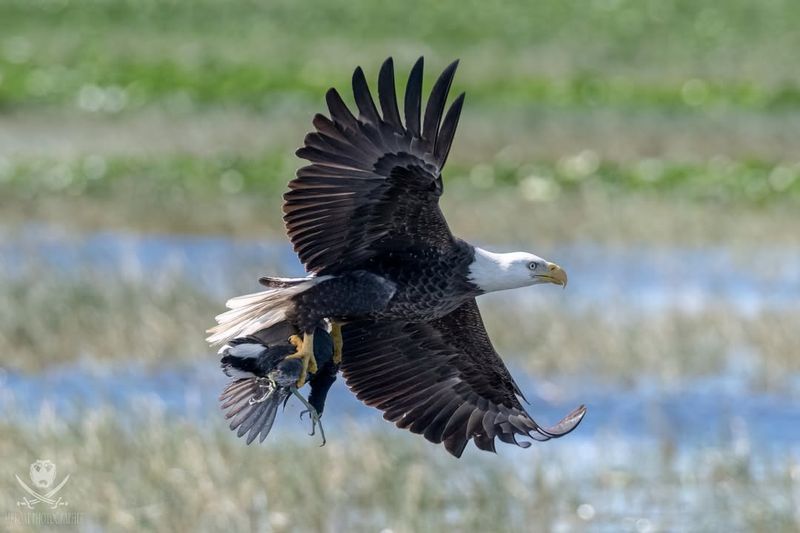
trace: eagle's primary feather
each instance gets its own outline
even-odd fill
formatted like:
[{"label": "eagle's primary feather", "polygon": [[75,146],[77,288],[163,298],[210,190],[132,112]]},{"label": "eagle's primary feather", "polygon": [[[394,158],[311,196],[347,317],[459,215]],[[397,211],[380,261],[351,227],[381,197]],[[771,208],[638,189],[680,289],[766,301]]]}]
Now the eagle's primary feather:
[{"label": "eagle's primary feather", "polygon": [[441,171],[447,158],[460,114],[464,94],[455,100],[442,124],[442,115],[457,63],[452,63],[437,80],[425,110],[424,119],[420,131],[422,58],[414,65],[406,92],[406,127],[400,122],[394,91],[393,65],[391,59],[384,62],[379,81],[379,99],[385,118],[380,118],[361,69],[356,69],[352,84],[359,115],[355,118],[335,89],[329,90],[326,97],[331,118],[318,115],[312,120],[317,131],[307,135],[304,146],[296,152],[299,157],[309,160],[311,164],[300,169],[285,195],[284,216],[288,235],[300,259],[309,271],[321,274],[335,274],[350,270],[384,250],[380,243],[391,241],[393,247],[412,247],[418,245],[451,246],[455,241],[437,204],[442,191]]}]

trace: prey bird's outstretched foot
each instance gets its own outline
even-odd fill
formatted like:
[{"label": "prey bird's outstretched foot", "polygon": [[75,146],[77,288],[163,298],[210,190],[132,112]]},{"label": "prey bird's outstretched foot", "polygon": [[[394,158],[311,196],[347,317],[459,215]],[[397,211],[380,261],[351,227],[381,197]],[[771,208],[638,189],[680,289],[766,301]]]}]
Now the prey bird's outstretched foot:
[{"label": "prey bird's outstretched foot", "polygon": [[297,387],[291,387],[290,389],[292,394],[296,396],[304,405],[307,409],[300,413],[301,421],[304,414],[308,413],[310,420],[311,418],[312,426],[310,436],[315,435],[316,428],[319,427],[322,442],[321,446],[326,445],[326,439],[320,416],[317,411],[300,393]]},{"label": "prey bird's outstretched foot", "polygon": [[301,359],[303,366],[302,371],[297,383],[298,390],[305,384],[308,373],[316,373],[318,369],[316,360],[314,356],[314,332],[310,333],[304,333],[303,339],[296,335],[292,335],[289,339],[289,342],[294,345],[297,351],[293,354],[286,357],[286,359]]},{"label": "prey bird's outstretched foot", "polygon": [[334,349],[332,359],[334,364],[338,365],[341,364],[342,358],[343,341],[341,327],[341,323],[331,321],[331,331],[330,333],[332,338]]}]

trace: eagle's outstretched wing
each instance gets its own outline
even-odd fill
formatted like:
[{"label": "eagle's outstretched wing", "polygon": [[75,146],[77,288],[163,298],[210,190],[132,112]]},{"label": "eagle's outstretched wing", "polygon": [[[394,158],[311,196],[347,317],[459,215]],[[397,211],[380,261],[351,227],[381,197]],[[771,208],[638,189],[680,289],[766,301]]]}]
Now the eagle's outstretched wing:
[{"label": "eagle's outstretched wing", "polygon": [[419,59],[412,68],[406,89],[404,109],[405,123],[401,120],[396,99],[393,62],[389,57],[381,68],[378,81],[379,113],[360,67],[354,71],[352,82],[359,117],[354,117],[334,88],[325,94],[331,118],[318,114],[312,120],[317,131],[308,134],[297,155],[312,163],[298,170],[296,178],[290,182],[283,208],[288,235],[301,261],[309,272],[332,274],[351,268],[381,252],[381,242],[390,242],[393,248],[420,245],[439,247],[451,245],[453,238],[438,205],[442,189],[441,171],[448,155],[462,108],[464,93],[457,97],[445,116],[444,111],[447,97],[457,65],[457,61],[446,68],[435,83],[421,118],[421,102],[423,59]]},{"label": "eagle's outstretched wing", "polygon": [[566,435],[577,426],[585,414],[584,406],[577,408],[553,427],[545,428],[536,423],[524,409],[516,395],[521,395],[509,372],[492,346],[485,329],[475,300],[471,300],[443,318],[427,323],[360,321],[346,325],[343,330],[345,350],[341,368],[348,385],[360,400],[383,411],[386,419],[435,443],[442,443],[451,454],[459,457],[471,438],[479,449],[495,451],[495,438],[527,448],[531,442],[516,439],[520,436],[542,441]]}]

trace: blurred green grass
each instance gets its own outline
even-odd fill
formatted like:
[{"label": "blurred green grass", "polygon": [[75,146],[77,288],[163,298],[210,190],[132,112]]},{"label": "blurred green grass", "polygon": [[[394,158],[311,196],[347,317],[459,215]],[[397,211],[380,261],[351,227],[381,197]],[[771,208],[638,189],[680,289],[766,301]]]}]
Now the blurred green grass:
[{"label": "blurred green grass", "polygon": [[384,55],[396,54],[402,63],[423,52],[436,65],[460,56],[470,67],[459,83],[470,93],[470,101],[507,105],[661,107],[686,109],[728,107],[778,111],[799,106],[796,49],[800,48],[800,38],[794,30],[800,24],[800,7],[790,0],[773,0],[756,6],[745,0],[724,2],[603,0],[538,2],[534,8],[524,1],[500,2],[415,1],[392,5],[365,1],[257,2],[246,0],[210,1],[135,1],[101,0],[83,2],[4,0],[0,5],[0,73],[0,104],[6,108],[30,105],[77,105],[86,110],[115,112],[160,102],[189,106],[226,105],[267,108],[284,98],[313,98],[331,85],[344,86],[355,63],[362,63],[373,72]]},{"label": "blurred green grass", "polygon": [[196,360],[198,355],[209,350],[203,333],[220,309],[220,304],[191,286],[190,280],[166,273],[152,273],[141,279],[127,279],[118,273],[83,271],[76,275],[62,272],[55,276],[41,265],[30,263],[25,268],[30,274],[21,278],[5,276],[0,295],[0,348],[6,355],[3,360],[3,367],[10,370],[32,372],[41,371],[51,366],[84,359],[125,361],[155,364],[167,360]]},{"label": "blurred green grass", "polygon": [[[612,194],[649,193],[659,197],[682,198],[690,201],[735,204],[761,204],[772,201],[796,201],[800,196],[800,164],[773,163],[755,160],[731,160],[722,156],[703,163],[679,163],[653,158],[623,163],[601,160],[595,151],[587,150],[558,160],[524,162],[501,157],[468,168],[455,163],[447,168],[451,183],[466,179],[477,190],[500,189],[499,194],[505,194],[504,188],[518,188],[524,198],[533,201],[549,201],[561,195],[601,188]],[[39,158],[8,162],[0,171],[0,194],[36,200],[49,195],[83,196],[100,198],[131,193],[145,197],[204,197],[217,198],[221,195],[273,196],[285,190],[287,180],[303,162],[296,158],[288,146],[254,156],[229,153],[201,157],[180,155],[156,157],[105,157],[94,155],[68,161]]]},{"label": "blurred green grass", "polygon": [[[446,174],[445,212],[455,231],[479,243],[524,243],[532,248],[567,242],[704,245],[715,243],[748,256],[753,244],[797,247],[800,134],[800,3],[790,0],[749,1],[633,0],[455,1],[426,2],[197,0],[0,0],[0,223],[5,231],[43,223],[78,231],[186,232],[283,240],[279,197],[300,162],[292,156],[331,85],[349,101],[350,73],[358,63],[374,81],[381,60],[394,55],[399,86],[416,57],[426,56],[426,85],[454,57],[463,60],[453,89],[467,91],[467,104]],[[73,472],[70,495],[89,529],[158,530],[332,530],[524,530],[534,523],[546,529],[677,529],[687,515],[699,530],[795,531],[798,464],[788,454],[771,455],[762,441],[743,451],[730,438],[679,457],[671,427],[662,441],[628,444],[623,461],[610,458],[619,443],[599,437],[591,470],[576,471],[574,461],[593,451],[566,440],[529,449],[523,465],[478,455],[457,463],[439,449],[403,432],[341,427],[326,448],[282,434],[262,448],[246,447],[215,422],[208,425],[175,419],[136,403],[125,421],[114,411],[83,409],[81,423],[68,423],[44,409],[22,423],[2,421],[0,500],[12,506],[19,492],[12,474],[25,472],[33,457],[51,456],[64,472]],[[798,371],[796,312],[774,310],[742,315],[719,303],[694,314],[678,309],[644,316],[551,306],[536,324],[492,301],[481,303],[494,342],[510,363],[545,381],[569,375],[622,385],[648,379],[661,386],[727,371],[746,358],[748,390],[782,394]],[[209,353],[202,334],[222,305],[181,277],[155,272],[138,279],[86,269],[55,273],[35,259],[0,274],[0,350],[3,370],[37,372],[82,359],[160,365]],[[594,503],[594,520],[579,517],[579,505]]]},{"label": "blurred green grass", "polygon": [[[789,213],[797,203],[800,168],[796,164],[797,129],[786,125],[800,109],[800,61],[792,51],[800,48],[800,5],[789,0],[775,0],[755,6],[745,0],[718,2],[616,0],[523,2],[408,2],[388,6],[365,1],[259,2],[249,1],[3,0],[0,4],[0,110],[13,120],[6,135],[12,148],[0,152],[0,215],[10,224],[31,213],[46,220],[89,227],[105,225],[193,232],[253,233],[265,211],[255,208],[258,201],[274,210],[276,200],[299,163],[292,154],[328,86],[338,86],[349,101],[349,77],[355,64],[362,64],[373,79],[384,56],[395,55],[400,85],[413,59],[423,53],[429,61],[428,86],[436,70],[457,56],[463,61],[455,88],[469,93],[464,119],[447,174],[448,182],[475,188],[475,199],[513,194],[536,205],[607,195],[656,198],[666,206],[687,201],[705,209],[735,209],[757,218],[762,207],[773,204]],[[46,124],[27,130],[25,117],[44,117],[55,123],[82,114],[101,121],[103,138],[122,136],[136,117],[153,111],[175,120],[211,114],[259,116],[272,127],[267,137],[252,132],[254,124],[240,125],[254,141],[245,147],[241,136],[219,148],[220,136],[200,143],[199,154],[168,137],[188,135],[193,127],[209,129],[218,118],[164,134],[156,124],[127,140],[131,154],[107,153],[102,140],[76,142],[68,155],[49,154],[53,136],[82,138],[85,123],[63,132],[48,133]],[[275,234],[281,227],[271,219],[261,224]],[[542,121],[567,124],[560,130],[538,125]],[[688,158],[661,155],[675,147]],[[602,114],[587,124],[574,118]]]},{"label": "blurred green grass", "polygon": [[[80,423],[66,424],[45,411],[33,417],[39,424],[27,427],[1,423],[0,452],[14,460],[4,461],[0,483],[0,500],[13,502],[21,491],[12,474],[27,472],[28,464],[20,450],[53,458],[62,474],[71,473],[70,483],[62,493],[82,515],[81,529],[109,528],[118,531],[234,530],[303,531],[486,531],[571,530],[675,531],[679,529],[792,532],[797,524],[792,495],[800,470],[791,458],[779,455],[760,455],[734,443],[699,450],[689,455],[677,454],[672,441],[622,443],[599,435],[595,444],[566,450],[549,442],[524,451],[526,460],[502,460],[489,454],[473,454],[459,462],[413,434],[373,430],[356,424],[342,424],[335,430],[350,437],[334,440],[321,449],[314,441],[284,435],[261,446],[245,446],[227,431],[201,428],[192,422],[166,417],[157,405],[141,402],[129,425],[120,421],[114,412],[101,409],[86,412]],[[26,530],[7,518],[6,523],[9,531]],[[623,459],[632,453],[638,461]]]},{"label": "blurred green grass", "polygon": [[[483,163],[471,165],[453,161],[446,173],[446,190],[442,203],[454,230],[466,238],[505,242],[534,240],[538,246],[549,242],[589,239],[600,241],[635,240],[697,244],[707,242],[794,242],[793,221],[797,221],[800,195],[800,165],[718,157],[698,162],[680,162],[651,158],[623,161],[602,160],[592,149],[554,160],[527,161],[524,155],[509,156],[508,150]],[[11,226],[33,219],[75,229],[112,228],[190,233],[208,233],[281,239],[283,231],[280,206],[285,184],[299,164],[292,149],[281,144],[272,150],[253,154],[228,151],[212,155],[171,154],[147,156],[89,156],[66,158],[25,157],[9,159],[0,168],[0,221]],[[478,225],[466,205],[479,205],[483,214]],[[505,218],[491,215],[496,212],[508,213]]]}]

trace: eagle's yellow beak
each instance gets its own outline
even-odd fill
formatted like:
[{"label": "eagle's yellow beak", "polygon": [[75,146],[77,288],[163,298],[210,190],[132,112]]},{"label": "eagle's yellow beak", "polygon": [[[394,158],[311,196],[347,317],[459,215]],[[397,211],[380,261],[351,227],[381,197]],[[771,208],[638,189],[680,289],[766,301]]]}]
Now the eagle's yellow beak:
[{"label": "eagle's yellow beak", "polygon": [[546,265],[548,272],[545,274],[540,274],[535,277],[543,281],[559,285],[566,287],[568,280],[567,273],[558,265],[553,263],[547,262]]}]

